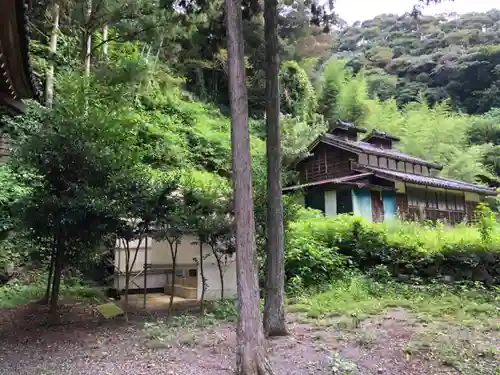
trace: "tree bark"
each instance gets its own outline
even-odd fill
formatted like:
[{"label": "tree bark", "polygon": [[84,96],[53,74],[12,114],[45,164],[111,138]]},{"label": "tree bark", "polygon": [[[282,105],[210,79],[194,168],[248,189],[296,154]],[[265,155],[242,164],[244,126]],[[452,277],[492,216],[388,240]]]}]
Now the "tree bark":
[{"label": "tree bark", "polygon": [[53,101],[54,83],[55,59],[56,54],[57,50],[57,40],[59,28],[59,5],[57,1],[58,0],[54,0],[52,8],[52,26],[50,46],[50,58],[46,73],[45,98],[45,103],[48,108],[52,108]]},{"label": "tree bark", "polygon": [[52,278],[54,271],[54,265],[57,252],[56,242],[56,238],[54,238],[54,239],[51,252],[49,268],[48,269],[48,275],[46,291],[44,296],[41,300],[40,303],[46,305],[49,303],[52,283]]},{"label": "tree bark", "polygon": [[226,20],[228,43],[229,92],[230,90],[231,118],[232,163],[233,175],[234,205],[236,228],[237,286],[238,295],[239,317],[237,327],[237,346],[236,371],[238,375],[259,375],[274,374],[267,358],[259,304],[258,263],[256,250],[254,213],[252,191],[251,166],[250,146],[248,116],[248,100],[245,75],[244,54],[243,48],[244,44],[243,36],[241,0],[225,0]]},{"label": "tree bark", "polygon": [[64,244],[62,239],[60,235],[58,235],[55,258],[54,267],[54,274],[53,278],[52,291],[50,301],[50,308],[49,313],[51,320],[55,323],[58,317],[57,313],[58,311],[58,304],[62,271],[62,262],[64,254]]},{"label": "tree bark", "polygon": [[284,304],[284,247],[283,210],[281,180],[280,116],[279,77],[280,65],[279,61],[278,26],[278,0],[266,0],[264,9],[266,52],[266,97],[267,105],[266,109],[267,153],[267,247],[265,287],[264,327],[265,333],[269,336],[282,336],[287,335],[287,331]]},{"label": "tree bark", "polygon": [[102,53],[104,59],[106,59],[108,54],[108,41],[107,43],[108,37],[108,25],[106,22],[103,27],[103,31],[102,36],[103,40]]},{"label": "tree bark", "polygon": [[126,320],[128,321],[128,315],[129,295],[130,272],[131,271],[130,264],[130,244],[129,240],[126,240],[125,253],[125,278],[124,299],[124,311]]},{"label": "tree bark", "polygon": [[84,49],[83,53],[84,59],[84,72],[86,77],[90,75],[91,56],[92,48],[91,50],[92,40],[92,36],[91,27],[90,23],[92,15],[92,0],[87,0],[86,17],[86,22],[84,34]]},{"label": "tree bark", "polygon": [[174,300],[175,284],[175,280],[177,268],[178,241],[179,239],[178,237],[174,237],[172,240],[168,239],[167,240],[170,249],[172,261],[172,277],[170,287],[171,287],[169,303],[167,314],[167,320],[171,316],[173,307]]},{"label": "tree bark", "polygon": [[202,291],[200,299],[200,309],[202,316],[204,313],[204,303],[206,288],[206,280],[204,272],[204,266],[203,243],[201,237],[199,239],[199,246],[200,266],[200,276],[202,280]]},{"label": "tree bark", "polygon": [[220,255],[221,254],[216,254],[215,250],[214,252],[214,256],[215,256],[218,268],[220,281],[221,289],[220,299],[221,301],[224,300],[224,290],[225,286],[224,281],[224,271],[222,267],[222,261]]}]

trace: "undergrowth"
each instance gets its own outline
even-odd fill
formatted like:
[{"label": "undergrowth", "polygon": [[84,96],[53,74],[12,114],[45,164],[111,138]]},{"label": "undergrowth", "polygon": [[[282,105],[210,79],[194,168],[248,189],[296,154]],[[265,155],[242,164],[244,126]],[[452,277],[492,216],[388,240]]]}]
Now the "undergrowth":
[{"label": "undergrowth", "polygon": [[288,311],[306,313],[309,317],[318,318],[333,316],[348,315],[368,316],[392,307],[405,307],[417,313],[441,319],[460,319],[461,321],[487,319],[500,314],[500,288],[487,289],[480,284],[460,283],[450,285],[438,283],[416,285],[394,282],[380,282],[361,276],[357,276],[334,282],[329,289],[318,293],[306,293],[302,296],[296,297]]},{"label": "undergrowth", "polygon": [[427,280],[446,279],[452,281],[480,281],[490,285],[500,284],[500,225],[492,220],[476,226],[462,224],[452,227],[440,222],[436,223],[419,223],[396,220],[382,223],[371,223],[361,217],[346,215],[327,217],[313,210],[299,209],[294,220],[288,223],[286,237],[285,267],[288,293],[295,293],[305,288],[313,287],[336,280],[357,269],[365,273],[372,273],[378,266],[387,268],[389,278],[398,277],[408,279],[418,278]]},{"label": "undergrowth", "polygon": [[[38,275],[28,282],[15,279],[10,281],[6,284],[0,286],[0,308],[10,308],[38,300],[43,297],[46,289],[46,274]],[[61,291],[60,298],[66,298],[84,300],[91,302],[99,302],[105,299],[104,294],[98,289],[84,284],[78,281],[72,280],[63,280],[61,284]]]}]

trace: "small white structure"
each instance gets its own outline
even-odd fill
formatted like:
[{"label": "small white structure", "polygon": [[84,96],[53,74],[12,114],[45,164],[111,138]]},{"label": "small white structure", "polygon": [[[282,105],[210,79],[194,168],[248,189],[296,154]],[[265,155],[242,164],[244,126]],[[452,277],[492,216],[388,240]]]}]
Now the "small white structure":
[{"label": "small white structure", "polygon": [[[151,238],[147,238],[147,254],[146,250],[146,240],[142,240],[137,252],[137,256],[131,271],[129,286],[129,291],[134,292],[140,291],[155,292],[161,291],[167,294],[182,298],[199,300],[202,294],[203,284],[201,275],[199,243],[194,236],[185,235],[177,246],[175,285],[173,292],[171,286],[173,274],[173,265],[170,247],[168,241],[157,241]],[[203,244],[203,273],[206,280],[205,300],[216,300],[221,298],[221,283],[218,264],[210,246]],[[234,255],[222,255],[222,266],[224,286],[224,298],[235,298],[237,292],[236,285],[236,260]],[[116,243],[114,265],[115,265],[114,286],[117,290],[125,289],[126,251],[123,243]],[[138,241],[130,242],[130,263],[133,262]]]}]

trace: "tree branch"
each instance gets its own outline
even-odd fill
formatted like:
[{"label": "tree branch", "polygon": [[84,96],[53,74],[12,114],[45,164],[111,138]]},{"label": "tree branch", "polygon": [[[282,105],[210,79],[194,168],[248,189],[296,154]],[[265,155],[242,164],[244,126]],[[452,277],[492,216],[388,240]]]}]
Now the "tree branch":
[{"label": "tree branch", "polygon": [[98,43],[91,49],[91,53],[89,54],[93,54],[98,48],[107,43],[111,41],[122,42],[126,42],[125,38],[129,38],[130,39],[135,37],[144,32],[155,29],[161,26],[166,26],[166,24],[158,24],[160,25],[156,25],[144,28],[126,36],[126,37],[119,36],[108,38]]}]

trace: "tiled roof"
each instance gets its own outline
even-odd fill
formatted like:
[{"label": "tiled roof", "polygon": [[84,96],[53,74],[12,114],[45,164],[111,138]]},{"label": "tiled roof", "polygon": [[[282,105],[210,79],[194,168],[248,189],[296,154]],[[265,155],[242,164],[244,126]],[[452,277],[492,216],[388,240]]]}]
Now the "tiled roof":
[{"label": "tiled roof", "polygon": [[390,157],[398,160],[421,164],[436,169],[442,169],[442,166],[438,164],[419,158],[406,154],[394,148],[388,149],[381,148],[369,143],[361,141],[355,141],[344,139],[328,133],[324,133],[318,141],[351,151],[356,153],[363,152],[374,155]]},{"label": "tiled roof", "polygon": [[364,166],[359,170],[367,171],[371,171],[378,177],[396,180],[417,184],[449,189],[474,192],[490,195],[496,195],[498,194],[495,189],[479,185],[457,180],[447,178],[426,176],[418,175],[397,171],[386,169],[382,169],[368,166]]}]

